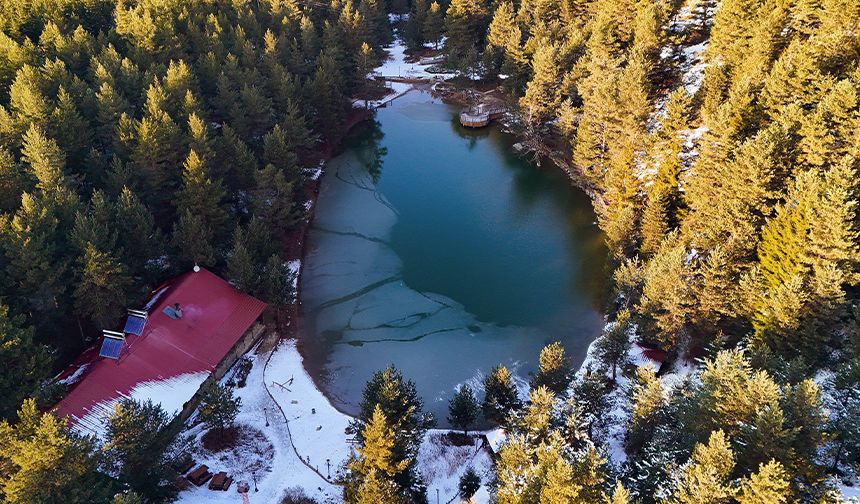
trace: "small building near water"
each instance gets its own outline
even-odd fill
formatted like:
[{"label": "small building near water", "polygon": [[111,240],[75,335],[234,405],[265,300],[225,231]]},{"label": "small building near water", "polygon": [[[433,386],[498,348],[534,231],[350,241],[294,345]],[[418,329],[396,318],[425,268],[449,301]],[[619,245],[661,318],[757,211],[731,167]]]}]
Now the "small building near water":
[{"label": "small building near water", "polygon": [[105,421],[119,400],[128,398],[160,404],[167,413],[186,418],[191,412],[195,403],[193,399],[207,380],[217,380],[249,349],[262,333],[262,326],[255,323],[267,306],[264,302],[240,292],[223,279],[205,269],[196,269],[166,283],[154,292],[142,310],[130,310],[123,331],[106,331],[99,344],[87,350],[56,378],[58,382],[68,386],[68,393],[52,409],[59,417],[67,417],[72,428],[83,434],[101,435],[105,427]]}]

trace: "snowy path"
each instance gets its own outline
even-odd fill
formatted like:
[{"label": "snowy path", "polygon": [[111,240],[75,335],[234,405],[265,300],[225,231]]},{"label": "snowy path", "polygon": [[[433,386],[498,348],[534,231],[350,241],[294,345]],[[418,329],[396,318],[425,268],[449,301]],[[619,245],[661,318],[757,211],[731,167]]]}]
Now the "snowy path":
[{"label": "snowy path", "polygon": [[[349,437],[345,432],[352,418],[336,410],[327,399],[316,387],[312,379],[305,370],[294,339],[281,342],[270,358],[265,372],[266,386],[286,418],[292,438],[293,445],[301,458],[322,474],[334,477],[338,469],[344,465],[350,454]],[[329,460],[331,471],[326,467]]]},{"label": "snowy path", "polygon": [[[258,491],[250,494],[250,502],[278,504],[288,489],[299,487],[308,495],[324,503],[340,503],[341,488],[329,483],[301,462],[291,446],[288,426],[277,414],[277,405],[266,392],[264,384],[264,374],[266,355],[257,355],[245,387],[236,389],[236,394],[243,402],[236,420],[237,424],[259,430],[272,447],[272,454],[267,469],[256,474]],[[211,491],[205,485],[181,492],[177,502],[186,504],[237,503],[235,484],[227,492]],[[206,459],[196,455],[197,462],[208,465],[211,471],[225,470],[237,481],[253,481],[253,475],[249,473],[248,466],[236,465],[235,458],[219,452]],[[246,453],[238,453],[240,461],[259,458],[252,448]],[[199,438],[203,430],[197,426],[187,432]],[[275,358],[283,348],[283,343],[270,357]],[[227,465],[228,460],[234,465]]]}]

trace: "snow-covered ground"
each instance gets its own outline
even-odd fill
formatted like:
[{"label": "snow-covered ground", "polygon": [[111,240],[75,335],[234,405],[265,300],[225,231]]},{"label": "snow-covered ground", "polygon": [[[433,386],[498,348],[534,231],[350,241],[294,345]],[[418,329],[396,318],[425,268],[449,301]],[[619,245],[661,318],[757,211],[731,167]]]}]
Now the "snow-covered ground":
[{"label": "snow-covered ground", "polygon": [[489,502],[489,494],[486,485],[492,476],[493,462],[487,449],[478,444],[474,446],[451,446],[445,440],[443,435],[449,431],[439,430],[432,430],[425,437],[419,451],[417,463],[422,475],[427,483],[428,498],[433,503],[438,489],[440,502],[448,502],[457,497],[459,480],[470,467],[477,473],[481,480],[482,484],[480,491],[474,496],[474,503],[481,504]]},{"label": "snow-covered ground", "polygon": [[[271,353],[249,355],[253,362],[245,387],[236,389],[236,395],[243,401],[236,422],[243,433],[236,448],[214,453],[202,448],[200,441],[205,429],[192,418],[190,426],[183,434],[192,438],[191,451],[197,464],[206,464],[211,472],[225,471],[237,481],[251,482],[256,476],[258,492],[249,494],[252,502],[277,504],[290,489],[301,488],[307,495],[325,503],[340,502],[341,488],[333,483],[352,452],[351,436],[346,430],[353,418],[336,410],[317,387],[306,371],[295,340],[281,341]],[[442,503],[456,498],[458,480],[469,467],[474,468],[485,484],[488,480],[493,462],[485,448],[449,446],[441,439],[446,430],[433,430],[427,435],[419,451],[418,465],[432,498],[438,488]],[[180,494],[178,502],[188,504],[236,502],[235,484],[226,492],[208,490],[207,486],[189,488]],[[474,500],[478,504],[489,502],[488,490],[484,486]],[[229,372],[222,381],[229,381],[232,376]]]},{"label": "snow-covered ground", "polygon": [[413,87],[412,83],[394,81],[389,79],[419,79],[427,81],[442,81],[454,76],[450,73],[435,73],[430,71],[434,65],[420,62],[410,63],[406,62],[406,46],[398,37],[387,50],[388,54],[386,59],[368,76],[386,80],[386,86],[389,91],[384,97],[375,100],[353,99],[353,107],[378,108],[408,92]]},{"label": "snow-covered ground", "polygon": [[410,63],[406,62],[406,46],[398,37],[391,47],[387,49],[389,55],[388,59],[375,69],[374,74],[383,77],[393,77],[422,79],[443,80],[454,76],[453,74],[445,73],[434,73],[430,71],[432,64]]},{"label": "snow-covered ground", "polygon": [[846,499],[848,504],[855,504],[860,503],[860,486],[856,486],[850,487],[841,484],[840,489],[844,498]]},{"label": "snow-covered ground", "polygon": [[302,459],[322,473],[328,476],[326,460],[330,462],[332,476],[343,466],[349,457],[352,445],[348,441],[351,436],[345,432],[353,418],[336,410],[316,386],[304,367],[294,340],[282,341],[270,359],[265,373],[266,385],[286,417],[294,447]]},{"label": "snow-covered ground", "polygon": [[[199,439],[203,432],[201,425],[194,425],[183,434],[194,436],[196,448],[193,453],[196,462],[206,464],[211,472],[226,471],[235,481],[248,481],[253,486],[253,476],[257,479],[257,492],[252,491],[249,498],[252,503],[278,504],[289,488],[301,487],[307,495],[323,503],[340,503],[341,489],[330,483],[301,462],[291,445],[290,428],[266,390],[265,382],[270,379],[265,369],[268,354],[252,355],[253,365],[247,379],[245,387],[236,389],[236,395],[242,400],[241,409],[236,419],[236,424],[252,433],[256,431],[262,434],[240,443],[239,450],[212,454],[199,447]],[[237,503],[236,486],[235,482],[226,492],[208,490],[206,485],[191,488],[180,493],[177,502],[187,504]],[[283,354],[298,354],[294,345],[282,345],[274,351],[272,358],[279,357]],[[290,370],[281,367],[275,370],[277,375]],[[296,360],[302,372],[300,357]]]}]

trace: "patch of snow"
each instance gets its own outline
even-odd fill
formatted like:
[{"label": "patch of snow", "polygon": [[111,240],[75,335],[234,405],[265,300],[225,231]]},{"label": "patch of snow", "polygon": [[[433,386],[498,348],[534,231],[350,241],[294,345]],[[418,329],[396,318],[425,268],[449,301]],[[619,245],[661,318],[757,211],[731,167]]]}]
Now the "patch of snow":
[{"label": "patch of snow", "polygon": [[77,383],[90,364],[87,363],[80,366],[74,371],[74,373],[61,380],[58,380],[57,383],[68,386]]},{"label": "patch of snow", "polygon": [[187,373],[162,380],[147,381],[139,383],[127,394],[120,394],[113,399],[101,402],[93,406],[86,415],[79,419],[72,428],[79,433],[93,435],[100,439],[104,439],[107,420],[114,410],[114,406],[124,398],[130,398],[142,402],[149,400],[159,405],[171,416],[178,414],[182,409],[185,403],[190,400],[210,374],[207,370],[198,372]]},{"label": "patch of snow", "polygon": [[[192,437],[195,448],[191,450],[197,463],[207,464],[211,472],[226,471],[236,482],[244,480],[253,485],[252,478],[256,475],[259,492],[249,494],[251,502],[278,503],[289,489],[300,488],[311,497],[325,503],[341,503],[341,488],[331,483],[342,469],[353,450],[347,430],[353,418],[338,411],[316,386],[304,366],[294,339],[280,342],[268,358],[255,358],[245,386],[236,390],[236,395],[243,401],[236,423],[252,435],[238,447],[221,453],[211,453],[199,446],[203,430],[199,423],[188,427],[184,434]],[[488,451],[480,446],[454,447],[444,441],[442,436],[448,430],[431,430],[422,442],[417,460],[418,469],[428,487],[428,496],[432,498],[438,488],[441,502],[453,501],[456,497],[459,479],[470,466],[478,473],[484,485],[490,480],[493,463]],[[236,503],[235,485],[225,492],[211,491],[205,486],[182,491],[177,502],[184,504]],[[480,504],[489,503],[489,492],[483,485],[473,501]],[[229,372],[222,381],[229,381]],[[327,459],[330,463],[330,473],[326,463]]]},{"label": "patch of snow", "polygon": [[682,48],[682,52],[684,60],[683,66],[685,69],[681,78],[683,84],[688,93],[692,95],[696,93],[700,88],[703,82],[706,65],[704,62],[704,55],[708,40],[704,42]]},{"label": "patch of snow", "polygon": [[[448,431],[442,430],[431,430],[425,437],[420,447],[417,459],[417,465],[427,487],[428,500],[435,503],[435,497],[438,490],[439,502],[453,502],[458,496],[458,487],[460,478],[471,467],[481,479],[483,489],[492,477],[493,462],[487,450],[482,447],[480,439],[475,439],[475,446],[454,446],[447,442],[445,435]],[[484,491],[481,496],[476,495],[474,499],[475,503],[488,503],[489,492]]]},{"label": "patch of snow", "polygon": [[491,448],[490,449],[497,454],[501,446],[507,438],[507,434],[505,430],[501,427],[487,432],[485,435]]},{"label": "patch of snow", "polygon": [[301,270],[301,259],[293,259],[288,262],[287,265],[288,270],[292,276],[292,288],[294,292],[296,291]]},{"label": "patch of snow", "polygon": [[303,171],[309,180],[315,181],[319,179],[322,175],[323,171],[321,166],[317,167],[311,168],[305,168]]},{"label": "patch of snow", "polygon": [[398,38],[388,50],[389,56],[381,65],[374,70],[374,74],[381,77],[394,77],[418,79],[422,79],[443,80],[451,77],[455,74],[447,73],[434,73],[430,71],[432,64],[410,63],[406,62],[406,47],[402,40]]},{"label": "patch of snow", "polygon": [[839,485],[839,489],[847,503],[854,504],[860,503],[860,487],[856,486]]},{"label": "patch of snow", "polygon": [[681,385],[688,378],[698,371],[698,365],[694,362],[679,358],[674,363],[670,371],[661,376],[661,380],[666,390],[675,388]]}]

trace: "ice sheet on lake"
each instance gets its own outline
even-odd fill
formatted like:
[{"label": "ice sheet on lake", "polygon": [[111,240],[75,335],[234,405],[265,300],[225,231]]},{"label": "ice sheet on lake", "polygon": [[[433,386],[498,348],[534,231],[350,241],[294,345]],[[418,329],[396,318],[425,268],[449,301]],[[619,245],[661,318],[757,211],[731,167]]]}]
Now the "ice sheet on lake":
[{"label": "ice sheet on lake", "polygon": [[521,364],[523,357],[533,363],[542,346],[556,338],[536,328],[498,325],[478,320],[456,301],[438,294],[417,291],[406,285],[401,276],[403,263],[387,242],[398,217],[397,212],[375,188],[374,182],[359,159],[348,153],[330,162],[320,193],[320,202],[309,237],[302,283],[303,305],[306,322],[303,326],[317,335],[305,334],[306,341],[313,345],[315,336],[331,343],[323,387],[337,405],[349,412],[356,412],[355,404],[372,373],[393,363],[408,377],[414,377],[427,409],[433,412],[442,425],[446,425],[447,404],[457,385],[472,380],[477,372],[486,372],[499,363],[520,372],[520,380],[527,379],[531,368]]}]

